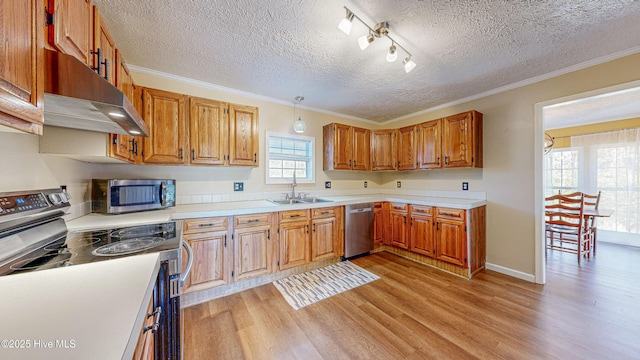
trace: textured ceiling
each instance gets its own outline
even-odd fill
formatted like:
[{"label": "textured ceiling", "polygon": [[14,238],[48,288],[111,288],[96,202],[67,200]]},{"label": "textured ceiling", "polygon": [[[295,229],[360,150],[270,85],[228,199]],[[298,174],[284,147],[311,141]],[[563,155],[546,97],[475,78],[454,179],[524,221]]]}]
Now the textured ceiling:
[{"label": "textured ceiling", "polygon": [[[292,103],[297,95],[305,96],[303,106],[379,122],[387,121],[616,53],[640,48],[640,0],[566,0],[562,1],[470,0],[465,1],[437,0],[373,1],[299,0],[258,1],[252,0],[193,0],[171,1],[143,0],[94,0],[127,62],[136,66],[177,75]],[[391,36],[412,53],[417,66],[411,73],[405,74],[402,63],[405,54],[400,49],[397,62],[389,63],[384,58],[391,41],[385,38],[376,39],[365,52],[359,49],[356,39],[368,30],[354,19],[351,35],[346,35],[336,27],[345,14],[343,6],[347,6],[371,26],[380,21],[389,21]]]}]

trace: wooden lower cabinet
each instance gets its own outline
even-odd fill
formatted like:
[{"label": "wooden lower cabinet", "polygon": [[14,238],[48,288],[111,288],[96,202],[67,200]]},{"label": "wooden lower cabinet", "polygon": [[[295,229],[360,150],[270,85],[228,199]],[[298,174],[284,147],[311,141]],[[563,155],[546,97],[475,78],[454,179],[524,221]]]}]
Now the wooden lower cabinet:
[{"label": "wooden lower cabinet", "polygon": [[399,247],[407,250],[409,246],[408,240],[407,221],[408,215],[407,208],[407,204],[391,203],[389,213],[389,231],[390,239],[389,244],[393,246]]},{"label": "wooden lower cabinet", "polygon": [[378,247],[382,245],[386,237],[384,234],[385,230],[387,227],[386,215],[385,202],[376,202],[374,205],[374,214],[375,218],[374,223],[374,247]]},{"label": "wooden lower cabinet", "polygon": [[140,332],[139,338],[132,359],[135,360],[151,360],[155,359],[154,346],[155,341],[154,337],[154,333],[152,330],[154,323],[154,315],[153,298],[152,296],[150,302],[148,306],[147,313],[143,326]]},{"label": "wooden lower cabinet", "polygon": [[[228,222],[228,217],[219,217],[217,218],[206,218],[202,219],[186,220],[183,225],[183,240],[191,247],[193,254],[193,266],[190,273],[185,282],[184,291],[185,293],[213,288],[219,286],[228,285],[231,281],[231,263],[230,234]],[[183,258],[186,259],[185,255],[183,252]]]},{"label": "wooden lower cabinet", "polygon": [[311,261],[315,261],[322,260],[341,255],[339,250],[341,241],[339,235],[341,214],[340,211],[343,208],[338,207],[334,208],[324,208],[312,210],[311,231]]},{"label": "wooden lower cabinet", "polygon": [[467,241],[465,219],[465,210],[441,208],[436,208],[436,215],[435,255],[437,259],[460,266],[467,266]]},{"label": "wooden lower cabinet", "polygon": [[433,213],[433,208],[428,206],[421,206],[411,205],[411,213],[410,217],[411,221],[410,230],[410,243],[409,250],[416,253],[431,257],[435,257],[434,250],[434,236],[436,228]]},{"label": "wooden lower cabinet", "polygon": [[234,221],[235,227],[233,232],[234,250],[234,270],[233,277],[234,281],[238,281],[256,277],[272,273],[274,271],[273,256],[273,243],[271,239],[272,226],[270,214],[255,214],[251,215],[234,216]]},{"label": "wooden lower cabinet", "polygon": [[281,271],[293,267],[304,265],[310,262],[310,252],[309,223],[306,219],[304,220],[280,224],[280,258],[279,262]]}]

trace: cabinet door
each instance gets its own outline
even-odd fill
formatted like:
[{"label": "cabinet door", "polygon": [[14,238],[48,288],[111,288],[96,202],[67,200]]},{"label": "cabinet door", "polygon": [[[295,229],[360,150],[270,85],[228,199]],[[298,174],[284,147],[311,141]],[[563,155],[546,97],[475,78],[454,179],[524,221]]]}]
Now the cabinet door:
[{"label": "cabinet door", "polygon": [[91,51],[92,37],[93,32],[91,20],[91,0],[48,0],[47,8],[49,13],[53,15],[53,23],[47,25],[48,39],[49,44],[59,51],[73,56],[88,66],[93,66],[93,59],[90,52]]},{"label": "cabinet door", "polygon": [[370,170],[371,167],[370,162],[370,136],[370,130],[361,128],[354,127],[352,128],[353,140],[353,147],[352,151],[353,161],[352,170]]},{"label": "cabinet door", "polygon": [[99,12],[98,8],[94,5],[94,31],[93,48],[94,52],[100,51],[100,60],[97,55],[94,58],[93,66],[103,78],[113,84],[115,84],[115,67],[116,50],[115,43],[108,30]]},{"label": "cabinet door", "polygon": [[0,123],[20,130],[36,134],[42,134],[43,115],[44,63],[44,52],[42,30],[44,15],[44,11],[41,0],[22,0],[18,1],[5,1],[0,4],[0,41],[2,45],[2,56],[0,60]]},{"label": "cabinet door", "polygon": [[[115,158],[129,162],[134,162],[134,152],[135,150],[134,137],[129,135],[119,134],[110,134],[109,156]],[[116,74],[115,78],[116,82],[116,86],[133,104],[134,98],[134,90],[133,81],[125,62],[120,53],[116,49]]]},{"label": "cabinet door", "polygon": [[435,223],[432,216],[416,215],[411,215],[411,222],[410,251],[431,257],[435,257],[434,250],[434,237]]},{"label": "cabinet door", "polygon": [[144,119],[149,127],[149,137],[144,138],[144,146],[143,159],[144,163],[171,164],[186,164],[188,156],[185,152],[185,148],[187,141],[186,130],[187,132],[186,119],[185,95],[178,94],[165,91],[143,88],[144,114]]},{"label": "cabinet door", "polygon": [[407,212],[402,212],[390,211],[390,245],[406,249],[408,248],[407,235]]},{"label": "cabinet door", "polygon": [[328,218],[316,219],[312,220],[311,253],[311,261],[315,261],[333,257],[336,256],[337,250],[336,242],[337,234],[337,226],[335,217]]},{"label": "cabinet door", "polygon": [[415,133],[416,125],[412,126],[409,126],[398,129],[397,144],[397,170],[411,170],[416,169],[418,162],[416,158],[416,140]]},{"label": "cabinet door", "polygon": [[189,244],[193,252],[193,266],[191,271],[185,282],[185,292],[197,291],[229,284],[230,280],[230,271],[231,269],[228,248],[228,231],[215,231],[198,234],[188,234],[183,236],[183,240]]},{"label": "cabinet door", "polygon": [[377,130],[371,132],[371,146],[372,166],[372,170],[396,170],[396,131],[392,129],[387,130]]},{"label": "cabinet door", "polygon": [[270,237],[270,225],[259,226],[237,229],[234,232],[234,251],[235,255],[234,260],[234,267],[235,269],[234,280],[237,281],[264,275],[271,273],[273,270],[272,261],[272,249]]},{"label": "cabinet door", "polygon": [[443,119],[443,143],[444,167],[450,168],[455,167],[469,167],[473,165],[472,157],[473,141],[472,143],[471,113],[469,112],[447,117]]},{"label": "cabinet door", "polygon": [[352,167],[352,159],[353,143],[352,128],[349,126],[341,124],[334,124],[334,138],[333,142],[334,162],[334,169],[345,169],[350,170]]},{"label": "cabinet door", "polygon": [[454,220],[437,218],[436,231],[436,239],[435,243],[436,247],[436,258],[440,260],[460,266],[466,266],[467,262],[467,248],[466,233],[464,227],[464,222]]},{"label": "cabinet door", "polygon": [[442,167],[442,121],[439,119],[417,125],[417,134],[418,160],[420,169],[429,169]]},{"label": "cabinet door", "polygon": [[224,165],[226,157],[225,149],[227,148],[228,126],[228,119],[225,114],[226,113],[227,103],[212,100],[190,97],[190,115],[189,119],[190,127],[190,160],[191,164],[217,165]]},{"label": "cabinet door", "polygon": [[228,112],[229,114],[229,165],[248,166],[258,166],[258,109],[254,107],[240,105],[230,104]]},{"label": "cabinet door", "polygon": [[375,203],[374,208],[374,216],[375,214],[374,223],[374,247],[378,247],[384,243],[384,230],[385,226],[384,217],[384,212],[382,203]]},{"label": "cabinet door", "polygon": [[306,264],[310,262],[309,225],[309,221],[298,221],[296,222],[284,223],[280,225],[280,270],[284,270],[290,268]]}]

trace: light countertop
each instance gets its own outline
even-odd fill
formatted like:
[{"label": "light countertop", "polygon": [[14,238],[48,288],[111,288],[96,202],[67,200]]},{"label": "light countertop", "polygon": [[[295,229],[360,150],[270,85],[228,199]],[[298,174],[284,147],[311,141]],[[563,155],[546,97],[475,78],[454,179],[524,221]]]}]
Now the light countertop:
[{"label": "light countertop", "polygon": [[385,201],[408,203],[412,204],[454,208],[467,210],[486,205],[486,200],[453,198],[411,196],[380,194],[370,195],[338,196],[320,196],[320,198],[331,200],[331,202],[317,203],[304,203],[288,205],[280,205],[264,200],[241,201],[180,205],[168,209],[128,214],[116,215],[89,214],[67,222],[68,230],[83,230],[101,228],[108,228],[149,224],[177,220],[196,218],[239,215],[300,209],[339,206],[368,202]]},{"label": "light countertop", "polygon": [[11,359],[29,360],[42,359],[131,359],[142,327],[159,268],[159,255],[154,253],[81,265],[0,277],[0,359],[6,360]]}]

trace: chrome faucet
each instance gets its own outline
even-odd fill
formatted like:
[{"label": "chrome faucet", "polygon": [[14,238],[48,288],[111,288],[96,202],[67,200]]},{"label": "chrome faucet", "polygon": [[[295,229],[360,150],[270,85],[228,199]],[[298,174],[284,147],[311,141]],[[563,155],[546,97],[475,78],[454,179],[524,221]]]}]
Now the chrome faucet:
[{"label": "chrome faucet", "polygon": [[292,183],[291,186],[291,191],[290,195],[288,194],[287,193],[287,197],[291,199],[296,199],[295,188],[297,185],[295,170],[294,170]]}]

